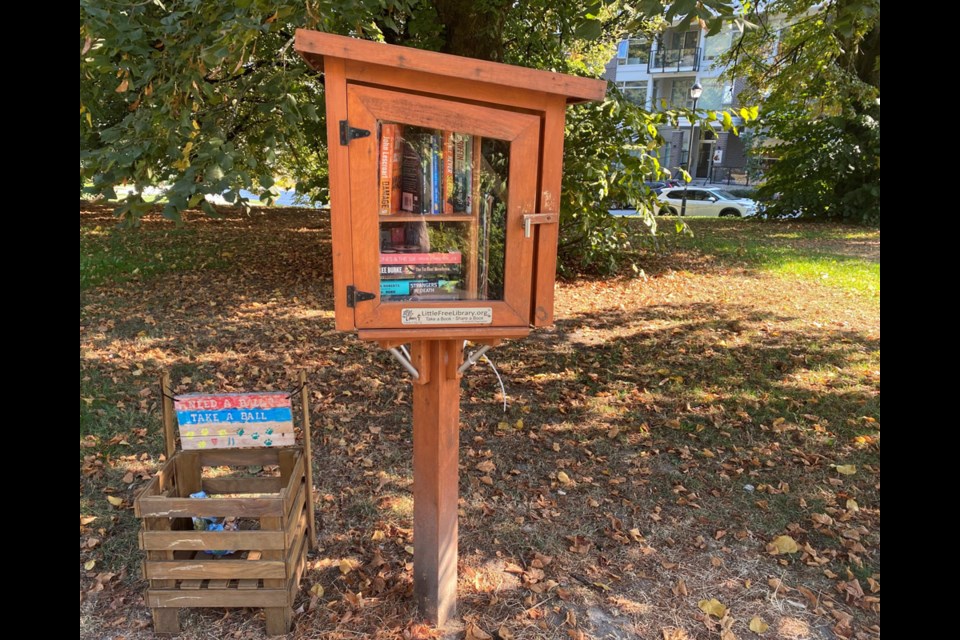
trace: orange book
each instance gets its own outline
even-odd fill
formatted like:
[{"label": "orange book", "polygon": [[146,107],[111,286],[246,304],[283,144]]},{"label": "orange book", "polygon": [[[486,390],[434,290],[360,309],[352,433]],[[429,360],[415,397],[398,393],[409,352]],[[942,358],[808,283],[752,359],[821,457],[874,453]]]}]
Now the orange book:
[{"label": "orange book", "polygon": [[401,199],[402,140],[402,125],[394,124],[383,124],[381,128],[381,134],[379,160],[379,214],[388,215],[400,211]]}]

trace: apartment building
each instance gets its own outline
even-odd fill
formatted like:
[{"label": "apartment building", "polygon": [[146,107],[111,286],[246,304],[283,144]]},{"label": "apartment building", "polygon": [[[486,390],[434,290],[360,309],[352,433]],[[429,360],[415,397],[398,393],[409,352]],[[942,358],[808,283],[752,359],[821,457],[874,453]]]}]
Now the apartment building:
[{"label": "apartment building", "polygon": [[[721,110],[737,106],[738,83],[719,79],[723,69],[716,61],[734,42],[735,32],[728,28],[709,38],[700,28],[690,29],[686,25],[668,29],[654,37],[638,36],[620,42],[616,56],[607,66],[606,78],[616,83],[628,99],[648,110],[693,107],[689,89],[698,81],[703,89],[697,105],[699,110]],[[685,119],[681,119],[677,127],[663,127],[660,132],[665,142],[658,152],[661,165],[673,171],[680,167],[687,168],[696,179],[724,182],[732,175],[737,179],[742,175],[746,162],[743,143],[735,134],[721,130],[721,126],[707,127],[693,126]],[[694,141],[692,158],[688,159],[691,135]],[[740,125],[739,118],[734,118],[735,124]]]}]

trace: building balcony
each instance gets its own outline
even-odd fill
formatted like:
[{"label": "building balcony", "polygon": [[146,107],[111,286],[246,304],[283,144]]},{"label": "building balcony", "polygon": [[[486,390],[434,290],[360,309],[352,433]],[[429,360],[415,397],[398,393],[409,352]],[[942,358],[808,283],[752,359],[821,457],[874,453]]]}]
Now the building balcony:
[{"label": "building balcony", "polygon": [[697,47],[687,47],[685,48],[676,48],[658,49],[650,55],[647,69],[649,73],[661,73],[694,72],[699,70],[701,49]]}]

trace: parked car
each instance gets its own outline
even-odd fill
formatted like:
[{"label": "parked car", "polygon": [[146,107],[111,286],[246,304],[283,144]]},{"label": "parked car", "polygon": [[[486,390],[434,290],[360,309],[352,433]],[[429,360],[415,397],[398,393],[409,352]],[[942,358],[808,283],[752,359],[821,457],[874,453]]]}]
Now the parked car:
[{"label": "parked car", "polygon": [[685,215],[710,217],[714,216],[725,217],[734,217],[751,216],[756,213],[757,205],[754,200],[746,198],[740,198],[720,188],[702,187],[675,187],[662,190],[658,198],[662,204],[659,211],[659,215],[679,215],[685,193],[687,201]]}]

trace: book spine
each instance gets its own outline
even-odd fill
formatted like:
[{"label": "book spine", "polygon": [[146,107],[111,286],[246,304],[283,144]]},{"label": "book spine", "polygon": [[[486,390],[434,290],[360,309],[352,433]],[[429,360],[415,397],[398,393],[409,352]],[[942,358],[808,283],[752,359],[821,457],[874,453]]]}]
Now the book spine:
[{"label": "book spine", "polygon": [[435,264],[416,264],[382,265],[380,269],[381,278],[394,279],[421,279],[433,277],[444,276],[449,278],[454,276],[459,277],[460,273],[461,265],[457,263],[437,263]]},{"label": "book spine", "polygon": [[380,253],[380,265],[405,265],[428,264],[441,264],[445,263],[456,264],[461,264],[462,260],[462,254],[458,252],[449,252],[445,253]]},{"label": "book spine", "polygon": [[421,179],[421,188],[422,198],[419,213],[424,214],[430,213],[432,206],[431,198],[432,194],[431,180],[432,174],[432,155],[429,134],[423,133],[418,136],[418,140],[421,157],[421,166],[422,170]]},{"label": "book spine", "polygon": [[423,196],[422,187],[422,172],[421,159],[413,140],[408,137],[402,144],[402,185],[401,210],[413,213],[420,213]]},{"label": "book spine", "polygon": [[380,286],[381,296],[396,296],[419,295],[438,292],[452,292],[458,282],[457,280],[431,280],[424,279],[420,280],[382,280]]},{"label": "book spine", "polygon": [[442,155],[443,163],[443,213],[450,214],[454,213],[454,148],[453,133],[447,130],[443,131],[443,151]]},{"label": "book spine", "polygon": [[391,164],[390,176],[391,182],[391,200],[390,204],[391,212],[399,212],[401,209],[401,183],[402,179],[403,133],[403,125],[395,124],[390,126],[394,129],[394,142],[392,152],[393,160]]},{"label": "book spine", "polygon": [[453,164],[454,178],[453,211],[456,213],[461,213],[465,211],[466,171],[466,155],[465,151],[466,141],[466,135],[458,133],[454,135],[454,153]]},{"label": "book spine", "polygon": [[402,155],[399,139],[400,135],[400,125],[390,124],[384,124],[381,128],[381,134],[379,160],[379,215],[387,215],[397,212],[400,208],[400,166]]},{"label": "book spine", "polygon": [[474,171],[473,158],[474,136],[467,136],[465,147],[465,165],[464,188],[464,210],[468,215],[473,213],[472,203],[473,197],[472,188]]},{"label": "book spine", "polygon": [[469,201],[470,207],[468,212],[472,214],[475,210],[479,210],[479,202],[475,201],[479,197],[480,189],[481,163],[481,138],[478,136],[473,136],[472,160],[471,163],[472,170],[469,191]]},{"label": "book spine", "polygon": [[431,213],[437,215],[443,212],[442,183],[442,174],[443,172],[441,158],[441,136],[435,133],[431,135],[431,157],[432,163],[431,167],[432,171],[431,175],[432,201]]}]

